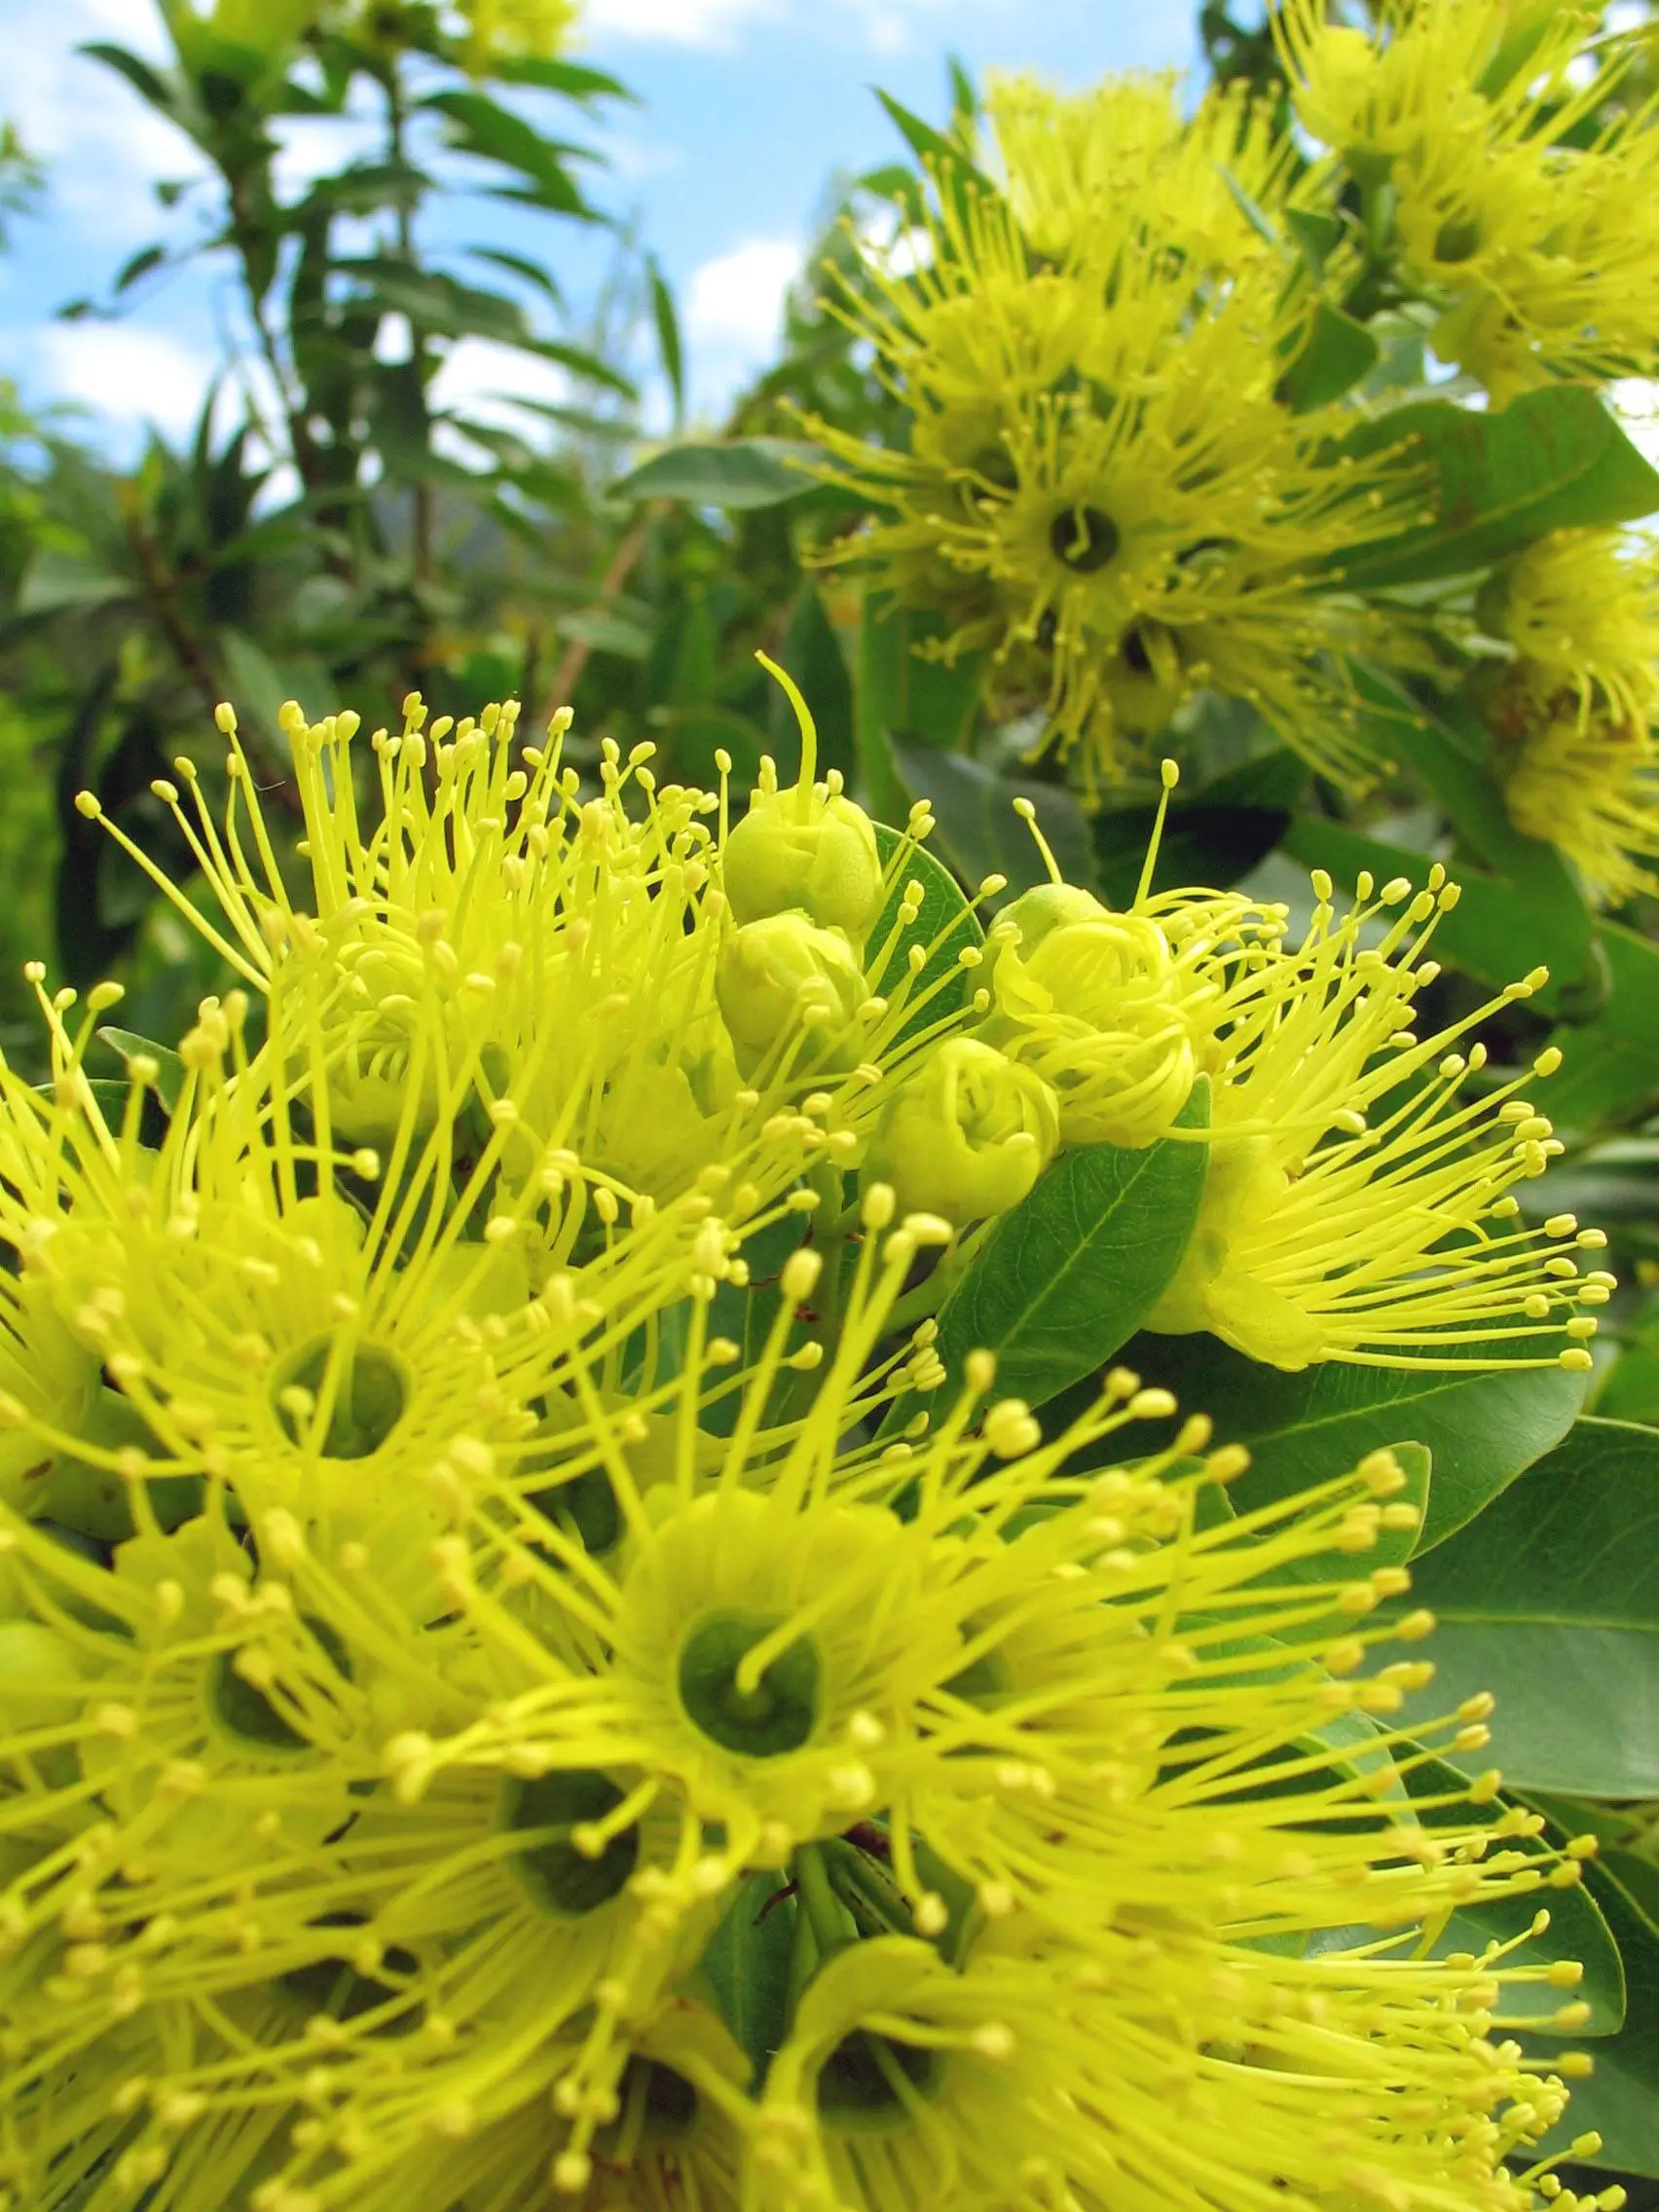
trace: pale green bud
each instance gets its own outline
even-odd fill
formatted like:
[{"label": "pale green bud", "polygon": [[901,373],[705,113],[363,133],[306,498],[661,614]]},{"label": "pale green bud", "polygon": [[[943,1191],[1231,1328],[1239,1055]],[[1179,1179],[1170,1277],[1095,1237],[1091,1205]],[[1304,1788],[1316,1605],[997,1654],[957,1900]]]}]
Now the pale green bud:
[{"label": "pale green bud", "polygon": [[843,933],[815,926],[804,912],[791,911],[752,921],[736,930],[721,947],[717,970],[716,994],[742,1071],[753,1074],[785,1039],[799,1033],[806,1038],[794,1064],[801,1068],[847,1070],[857,1065],[862,1054],[862,1033],[856,1015],[870,994],[856,954]]},{"label": "pale green bud", "polygon": [[1061,1135],[1067,1144],[1108,1143],[1132,1150],[1165,1136],[1191,1091],[1198,1068],[1194,1040],[1208,988],[1176,963],[1162,931],[1149,918],[1098,909],[1091,918],[1053,921],[1033,946],[1004,944],[993,977],[995,1011],[986,1033],[1014,1058],[1042,1075],[1059,1096]]},{"label": "pale green bud", "polygon": [[723,846],[723,886],[736,919],[743,924],[794,909],[802,910],[818,927],[838,929],[860,943],[879,917],[883,903],[882,867],[870,818],[853,801],[821,786],[754,793],[748,815],[729,831]]},{"label": "pale green bud", "polygon": [[889,1103],[875,1133],[864,1170],[866,1179],[893,1185],[902,1210],[935,1213],[958,1225],[1007,1211],[1025,1198],[1054,1153],[1059,1139],[1058,1103],[1047,1081],[972,1037],[954,1037],[938,1047]]},{"label": "pale green bud", "polygon": [[1022,958],[1029,959],[1036,947],[1052,930],[1070,924],[1097,919],[1110,911],[1088,890],[1062,882],[1044,882],[1022,893],[1000,911],[988,937],[985,961],[976,980],[987,985],[1004,947],[1015,947]]}]

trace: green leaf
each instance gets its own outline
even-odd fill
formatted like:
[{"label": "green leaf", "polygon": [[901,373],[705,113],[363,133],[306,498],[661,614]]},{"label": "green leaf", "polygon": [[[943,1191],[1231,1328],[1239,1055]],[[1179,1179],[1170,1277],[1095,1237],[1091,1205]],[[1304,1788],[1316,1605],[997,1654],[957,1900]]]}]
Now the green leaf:
[{"label": "green leaf", "polygon": [[532,180],[537,201],[576,216],[591,213],[560,157],[567,154],[582,155],[585,150],[549,140],[525,119],[476,91],[450,90],[429,93],[423,104],[443,114],[450,124],[449,140],[457,150],[511,168]]},{"label": "green leaf", "polygon": [[129,258],[115,276],[113,290],[118,294],[124,292],[166,260],[166,249],[164,244],[156,243],[138,251]]},{"label": "green leaf", "polygon": [[[1194,887],[1229,889],[1281,843],[1311,774],[1307,763],[1281,748],[1222,774],[1187,796],[1177,796],[1168,808],[1154,879],[1154,888]],[[1119,906],[1128,905],[1135,896],[1158,811],[1155,803],[1096,813],[1089,825],[1103,896]]]},{"label": "green leaf", "polygon": [[940,193],[961,208],[973,193],[994,196],[994,186],[977,167],[959,142],[943,135],[878,87],[876,95],[922,166],[935,180]]},{"label": "green leaf", "polygon": [[[899,941],[876,985],[890,994],[903,971],[909,947],[920,945],[928,955],[911,987],[915,995],[941,981],[943,985],[909,1016],[897,1033],[895,1044],[909,1038],[969,1004],[974,978],[960,964],[961,951],[983,945],[983,929],[955,878],[924,846],[913,848],[867,940],[866,959],[880,952],[894,932],[907,883],[920,882],[923,894],[916,920]],[[878,821],[874,826],[878,852],[885,870],[902,841],[900,833]]]},{"label": "green leaf", "polygon": [[[1605,1918],[1622,1958],[1627,1994],[1626,2024],[1621,2032],[1597,2044],[1594,2075],[1573,2084],[1568,2115],[1539,2149],[1560,2154],[1578,2135],[1594,2129],[1604,2137],[1602,2147],[1592,2163],[1625,2173],[1659,2178],[1659,1941],[1621,1883],[1593,1862],[1585,1873],[1586,1887]],[[1577,2037],[1565,2044],[1528,2038],[1529,2054],[1548,2060],[1565,2048],[1577,2047]]]},{"label": "green leaf", "polygon": [[120,75],[152,106],[173,121],[177,115],[177,96],[174,88],[149,63],[128,50],[110,42],[90,42],[78,46],[75,52],[100,61]]},{"label": "green leaf", "polygon": [[[819,776],[836,768],[849,784],[856,773],[853,687],[841,645],[815,585],[809,580],[802,583],[777,656],[800,688],[809,705],[818,732]],[[781,783],[793,782],[799,774],[799,738],[793,713],[780,687],[769,683],[767,713],[771,750],[778,763]]]},{"label": "green leaf", "polygon": [[1414,1567],[1414,1597],[1434,1610],[1441,1626],[1434,1640],[1438,1696],[1449,1707],[1484,1688],[1497,1696],[1491,1757],[1514,1786],[1592,1798],[1659,1796],[1659,1430],[1589,1417],[1577,1422],[1562,1444],[1491,1503],[1477,1522]]},{"label": "green leaf", "polygon": [[468,249],[474,258],[489,262],[537,288],[557,307],[564,308],[564,294],[556,279],[545,267],[527,256],[496,246],[473,246]]},{"label": "green leaf", "polygon": [[1583,1399],[1586,1379],[1552,1367],[1434,1371],[1375,1368],[1331,1362],[1291,1374],[1252,1361],[1211,1338],[1147,1335],[1125,1354],[1125,1364],[1175,1392],[1185,1411],[1209,1413],[1221,1440],[1248,1446],[1252,1466],[1230,1487],[1239,1511],[1295,1494],[1352,1466],[1369,1452],[1410,1441],[1427,1446],[1435,1466],[1427,1521],[1419,1540],[1419,1551],[1444,1542],[1566,1435]]},{"label": "green leaf", "polygon": [[[1569,1995],[1590,2005],[1590,2017],[1574,2036],[1601,2040],[1616,2034],[1626,2019],[1627,1990],[1618,1946],[1597,1900],[1582,1886],[1562,1890],[1537,1890],[1456,1909],[1435,1936],[1431,1955],[1481,1951],[1493,1939],[1506,1944],[1529,1934],[1541,1904],[1549,1913],[1549,1927],[1539,1936],[1530,1937],[1514,1955],[1515,1963],[1532,1966],[1565,1959],[1576,1960],[1584,1969],[1583,1980],[1571,1993],[1545,1983],[1517,1984],[1504,1988],[1500,2009],[1507,2022],[1533,2019],[1546,2023]],[[1432,1800],[1455,1795],[1464,1784],[1460,1773],[1438,1758],[1410,1764],[1405,1770],[1405,1788],[1422,1826],[1466,1828],[1471,1823],[1492,1826],[1512,1809],[1503,1799],[1484,1808],[1463,1801],[1437,1805]],[[1552,1854],[1566,1838],[1551,1836],[1546,1845]],[[1543,1854],[1546,1843],[1520,1846]]]},{"label": "green leaf", "polygon": [[1408,441],[1430,471],[1432,520],[1332,563],[1330,573],[1346,588],[1413,583],[1470,572],[1513,553],[1547,532],[1567,527],[1610,527],[1637,519],[1659,507],[1659,476],[1632,444],[1593,388],[1560,384],[1523,394],[1500,412],[1480,412],[1438,400],[1389,413],[1347,437],[1343,450],[1363,458]]},{"label": "green leaf", "polygon": [[[1435,953],[1497,988],[1519,979],[1535,959],[1550,967],[1551,978],[1533,1003],[1550,1011],[1591,965],[1577,950],[1575,930],[1562,928],[1550,908],[1529,900],[1523,890],[1460,863],[1453,871],[1461,893],[1458,903],[1436,922]],[[1401,876],[1420,890],[1426,883],[1432,864],[1428,855],[1368,836],[1317,817],[1300,816],[1289,822],[1279,849],[1308,868],[1323,867],[1350,892],[1364,871],[1381,884]],[[1547,1103],[1553,1117],[1557,1112],[1561,1078],[1552,1079]]]},{"label": "green leaf", "polygon": [[1578,1028],[1563,1027],[1551,1038],[1566,1053],[1566,1066],[1551,1082],[1548,1097],[1550,1116],[1563,1125],[1582,1129],[1607,1119],[1631,1119],[1659,1093],[1659,947],[1621,926],[1603,921],[1596,934],[1599,952],[1605,961],[1609,983],[1605,1012],[1595,1021]]},{"label": "green leaf", "polygon": [[788,2030],[790,1967],[794,1919],[784,1877],[769,1870],[751,1875],[741,1884],[701,1956],[698,1972],[707,1981],[722,2018],[760,2079],[785,2039]]},{"label": "green leaf", "polygon": [[[938,1351],[954,1377],[968,1351],[983,1346],[997,1354],[997,1390],[1038,1407],[1104,1365],[1132,1335],[1175,1272],[1196,1220],[1204,1178],[1207,1145],[1191,1138],[1171,1137],[1133,1151],[1105,1145],[1077,1148],[1056,1161],[1022,1203],[996,1223],[970,1269],[940,1309]],[[1208,1123],[1208,1086],[1201,1079],[1178,1121],[1183,1127],[1202,1129]]]},{"label": "green leaf", "polygon": [[980,761],[951,754],[937,754],[900,742],[896,748],[897,761],[908,787],[927,798],[938,819],[940,840],[961,876],[977,884],[989,873],[1003,873],[1014,893],[1048,880],[1047,867],[1030,830],[1014,809],[1014,798],[1024,795],[1036,807],[1038,823],[1069,883],[1090,889],[1094,876],[1088,823],[1074,795],[1063,787],[1008,779]]},{"label": "green leaf", "polygon": [[526,56],[515,58],[500,58],[492,62],[492,74],[503,82],[529,86],[560,93],[574,100],[584,102],[600,95],[634,102],[638,97],[615,76],[597,68],[552,57]]},{"label": "green leaf", "polygon": [[379,311],[404,313],[417,328],[430,335],[457,337],[475,335],[513,345],[526,345],[531,335],[521,305],[504,295],[466,285],[440,272],[418,269],[387,256],[371,256],[338,262],[341,273],[363,279],[367,288],[362,304]]},{"label": "green leaf", "polygon": [[719,442],[699,439],[666,447],[609,488],[609,498],[636,502],[665,498],[696,505],[744,510],[771,506],[798,497],[813,489],[807,468],[822,457],[820,448],[801,441],[759,437]]},{"label": "green leaf", "polygon": [[1317,279],[1322,277],[1326,262],[1343,240],[1345,226],[1339,218],[1315,210],[1288,208],[1281,213],[1286,232],[1298,247],[1311,275]]},{"label": "green leaf", "polygon": [[97,1037],[112,1049],[128,1065],[136,1056],[147,1056],[157,1062],[158,1072],[156,1088],[165,1105],[171,1111],[176,1105],[184,1074],[184,1064],[178,1053],[170,1048],[117,1026],[100,1025]]},{"label": "green leaf", "polygon": [[673,399],[675,427],[679,428],[683,419],[685,399],[683,354],[679,319],[672,291],[654,256],[647,256],[646,263],[652,313],[663,370],[668,380]]},{"label": "green leaf", "polygon": [[1322,299],[1316,304],[1309,331],[1300,350],[1284,370],[1275,387],[1274,396],[1293,413],[1306,413],[1335,401],[1360,382],[1378,362],[1379,347],[1370,330]]},{"label": "green leaf", "polygon": [[118,574],[103,570],[72,554],[47,546],[34,555],[18,589],[16,611],[20,616],[45,616],[69,610],[88,611],[94,608],[136,596],[135,586]]}]

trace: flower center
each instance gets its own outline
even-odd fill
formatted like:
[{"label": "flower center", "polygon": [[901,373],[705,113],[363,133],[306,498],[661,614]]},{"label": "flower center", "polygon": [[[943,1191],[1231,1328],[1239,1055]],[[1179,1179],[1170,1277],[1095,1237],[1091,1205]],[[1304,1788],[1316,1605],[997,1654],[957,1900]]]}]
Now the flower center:
[{"label": "flower center", "polygon": [[1069,569],[1078,573],[1095,573],[1106,568],[1118,554],[1122,535],[1108,514],[1090,505],[1061,510],[1050,527],[1050,544],[1056,558]]},{"label": "flower center", "polygon": [[818,2076],[817,2100],[820,2117],[831,2125],[882,2128],[904,2120],[917,2096],[929,2096],[937,2087],[941,2070],[939,2053],[859,2029],[842,2039],[824,2063]]},{"label": "flower center", "polygon": [[640,2150],[683,2144],[695,2129],[700,2102],[694,2085],[682,2075],[662,2062],[635,2055],[628,2060],[618,2090],[619,2115],[616,2120],[595,2133],[594,2150],[607,2164],[626,2165]]},{"label": "flower center", "polygon": [[514,1833],[533,1832],[535,1838],[513,1853],[513,1867],[536,1902],[550,1914],[569,1919],[582,1918],[612,1899],[634,1871],[640,1852],[640,1829],[633,1824],[610,1835],[582,1833],[590,1825],[601,1823],[622,1802],[623,1792],[604,1774],[595,1770],[577,1770],[508,1782],[501,1799],[500,1826]]},{"label": "flower center", "polygon": [[807,1636],[793,1641],[764,1667],[753,1688],[739,1678],[742,1661],[782,1625],[781,1619],[724,1614],[707,1618],[692,1631],[682,1651],[679,1679],[682,1701],[694,1725],[724,1749],[753,1757],[774,1757],[799,1749],[812,1736],[818,1717],[821,1666],[817,1647]]},{"label": "flower center", "polygon": [[622,1532],[621,1512],[610,1478],[604,1469],[595,1466],[563,1484],[530,1493],[525,1501],[542,1517],[577,1539],[589,1555],[598,1558],[614,1548]]},{"label": "flower center", "polygon": [[[346,1352],[340,1359],[332,1408],[320,1450],[325,1458],[353,1459],[367,1457],[386,1443],[406,1412],[407,1395],[402,1368],[388,1355],[371,1346]],[[292,1442],[305,1448],[311,1441],[312,1413],[323,1387],[335,1341],[325,1334],[302,1348],[280,1371],[273,1394],[279,1421]]]},{"label": "flower center", "polygon": [[[222,1652],[210,1663],[208,1696],[215,1717],[230,1735],[259,1751],[309,1750],[310,1741],[293,1727],[264,1691],[236,1669],[234,1653]],[[336,1674],[349,1682],[353,1677],[348,1650],[333,1626],[323,1618],[306,1613],[302,1623],[326,1655]]]}]

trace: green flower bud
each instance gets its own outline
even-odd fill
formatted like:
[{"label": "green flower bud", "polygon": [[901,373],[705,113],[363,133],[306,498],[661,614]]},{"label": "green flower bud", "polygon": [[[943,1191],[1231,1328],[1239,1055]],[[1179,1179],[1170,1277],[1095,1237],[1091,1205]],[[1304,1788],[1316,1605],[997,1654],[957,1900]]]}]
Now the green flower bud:
[{"label": "green flower bud", "polygon": [[1000,911],[988,937],[984,961],[976,980],[988,985],[1003,949],[1015,947],[1021,957],[1028,960],[1038,944],[1053,930],[1070,923],[1090,921],[1106,915],[1109,911],[1093,895],[1080,887],[1061,882],[1044,882],[1019,895]]},{"label": "green flower bud", "polygon": [[1009,1210],[1024,1198],[1054,1153],[1059,1139],[1058,1104],[1049,1083],[995,1049],[969,1037],[954,1037],[939,1047],[890,1102],[878,1126],[865,1167],[865,1177],[893,1185],[902,1210],[936,1213],[957,1225]]},{"label": "green flower bud", "polygon": [[745,924],[798,908],[818,927],[839,929],[860,945],[881,912],[884,897],[882,866],[872,824],[863,809],[841,794],[839,774],[832,771],[823,784],[815,782],[816,727],[800,692],[786,672],[762,654],[756,656],[784,688],[798,720],[801,744],[801,772],[795,785],[780,791],[770,758],[763,763],[761,785],[752,795],[749,814],[728,832],[723,845],[723,888],[737,921]]},{"label": "green flower bud", "polygon": [[742,1072],[752,1075],[788,1037],[804,1035],[796,1067],[844,1072],[859,1064],[863,1037],[856,1015],[870,995],[854,950],[842,932],[816,927],[804,912],[791,911],[753,921],[735,930],[721,948],[717,969],[716,993]]},{"label": "green flower bud", "polygon": [[1068,1144],[1109,1143],[1128,1149],[1147,1145],[1166,1134],[1190,1093],[1198,1066],[1195,1044],[1205,1000],[1214,993],[1175,959],[1163,932],[1148,917],[1097,910],[1091,918],[1055,921],[1030,948],[1004,943],[993,977],[995,1012],[985,1033],[1015,1060],[1039,1073],[1058,1094],[1061,1137]]},{"label": "green flower bud", "polygon": [[793,909],[802,909],[816,926],[843,930],[851,940],[862,941],[879,915],[883,903],[882,869],[871,821],[861,807],[837,793],[816,786],[755,792],[748,815],[729,831],[723,850],[723,885],[735,917],[743,924]]}]

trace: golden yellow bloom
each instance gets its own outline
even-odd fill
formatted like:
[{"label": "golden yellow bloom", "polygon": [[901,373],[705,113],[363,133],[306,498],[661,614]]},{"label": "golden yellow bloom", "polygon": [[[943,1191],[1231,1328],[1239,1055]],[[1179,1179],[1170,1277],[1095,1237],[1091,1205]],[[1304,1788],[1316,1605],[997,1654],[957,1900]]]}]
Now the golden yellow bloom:
[{"label": "golden yellow bloom", "polygon": [[[883,1069],[902,1067],[928,1026],[922,1013],[949,978],[919,976],[929,949],[915,932],[921,894],[907,899],[909,858],[932,823],[922,807],[874,882],[894,918],[863,963],[843,932],[795,945],[803,922],[769,917],[735,930],[722,885],[722,799],[654,780],[647,744],[624,760],[608,740],[600,764],[601,795],[586,795],[560,753],[566,715],[544,748],[517,746],[513,704],[453,727],[410,698],[401,734],[374,733],[379,821],[359,826],[350,712],[309,727],[295,708],[285,722],[305,819],[313,910],[289,898],[231,710],[221,709],[231,795],[223,826],[212,821],[189,762],[157,790],[175,816],[224,919],[208,920],[114,824],[110,832],[243,979],[267,996],[271,1046],[288,1078],[313,1090],[331,1135],[387,1150],[392,1179],[436,1130],[449,1150],[467,1115],[489,1135],[490,1167],[521,1192],[572,1152],[630,1197],[655,1201],[683,1194],[708,1170],[770,1196],[793,1184],[804,1164],[853,1160],[881,1108]],[[837,784],[813,785],[808,746],[808,801],[851,834]],[[842,1014],[830,1051],[821,1032],[826,987]],[[751,855],[742,853],[745,911],[753,898]],[[860,914],[872,903],[870,882],[860,874]]]},{"label": "golden yellow bloom", "polygon": [[[1480,1097],[1466,1095],[1487,1062],[1484,1046],[1456,1049],[1484,1017],[1543,982],[1542,971],[1427,1039],[1411,1032],[1413,999],[1439,970],[1425,955],[1438,918],[1457,898],[1438,866],[1420,894],[1401,878],[1381,890],[1362,875],[1356,906],[1337,921],[1325,873],[1312,877],[1318,903],[1304,942],[1259,973],[1260,997],[1229,1041],[1230,1060],[1212,1095],[1210,1160],[1198,1222],[1177,1273],[1153,1312],[1151,1327],[1177,1332],[1207,1328],[1252,1357],[1290,1370],[1332,1359],[1389,1366],[1456,1366],[1462,1346],[1524,1347],[1527,1337],[1569,1338],[1567,1347],[1537,1352],[1536,1363],[1587,1370],[1596,1309],[1607,1302],[1613,1277],[1596,1269],[1580,1280],[1572,1251],[1604,1249],[1606,1236],[1560,1214],[1539,1230],[1519,1226],[1514,1185],[1540,1175],[1562,1145],[1514,1080]],[[1552,1074],[1561,1056],[1552,1047],[1534,1062],[1534,1075]],[[1385,924],[1381,943],[1365,945],[1361,934],[1372,921]]]},{"label": "golden yellow bloom", "polygon": [[1600,12],[1531,0],[1389,0],[1375,35],[1334,24],[1316,0],[1291,0],[1272,18],[1290,72],[1299,120],[1371,194],[1386,184],[1404,274],[1443,313],[1432,336],[1435,350],[1484,382],[1499,405],[1519,390],[1565,376],[1603,378],[1632,373],[1650,361],[1659,324],[1653,184],[1659,156],[1651,103],[1644,103],[1592,136],[1588,127],[1633,48],[1599,40],[1594,69],[1581,68]]},{"label": "golden yellow bloom", "polygon": [[487,76],[501,62],[555,57],[568,47],[579,12],[576,0],[455,0],[465,28],[465,66],[473,76]]},{"label": "golden yellow bloom", "polygon": [[1332,589],[1328,564],[1411,516],[1414,477],[1396,457],[1330,461],[1330,437],[1347,424],[1328,407],[1292,413],[1280,382],[1306,335],[1312,301],[1273,251],[1218,261],[1244,219],[1220,174],[1220,145],[1237,132],[1269,159],[1232,102],[1205,109],[1136,197],[1107,194],[1120,156],[1107,140],[1123,92],[1062,109],[1048,162],[1028,176],[1019,165],[1043,140],[1044,96],[1026,84],[1010,93],[1009,199],[978,192],[933,214],[920,268],[902,276],[871,250],[865,291],[845,312],[911,413],[907,444],[878,448],[816,420],[810,427],[833,458],[831,475],[872,502],[879,519],[825,555],[855,564],[905,603],[939,609],[951,626],[940,652],[989,651],[993,701],[1004,711],[1046,708],[1055,744],[1076,755],[1086,791],[1117,778],[1197,687],[1210,683],[1250,699],[1287,739],[1340,778],[1363,782],[1368,767],[1345,671],[1355,652],[1394,650],[1392,618]]}]

